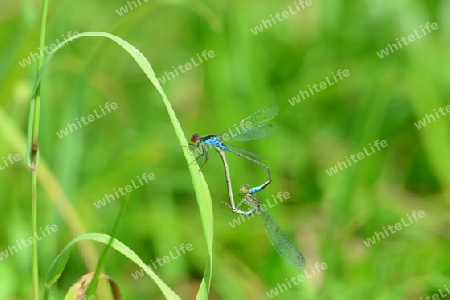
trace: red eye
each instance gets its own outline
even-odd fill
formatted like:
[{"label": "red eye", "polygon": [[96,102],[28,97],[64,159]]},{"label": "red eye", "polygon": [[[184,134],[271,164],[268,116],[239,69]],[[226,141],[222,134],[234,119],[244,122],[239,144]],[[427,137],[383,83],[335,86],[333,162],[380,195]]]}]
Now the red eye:
[{"label": "red eye", "polygon": [[191,141],[195,143],[196,142],[199,140],[199,134],[193,134],[191,137]]}]

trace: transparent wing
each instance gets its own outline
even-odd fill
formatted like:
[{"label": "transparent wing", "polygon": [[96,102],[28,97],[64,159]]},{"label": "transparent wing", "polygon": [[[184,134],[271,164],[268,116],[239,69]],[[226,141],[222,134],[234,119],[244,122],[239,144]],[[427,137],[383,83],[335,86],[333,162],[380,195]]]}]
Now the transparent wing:
[{"label": "transparent wing", "polygon": [[262,139],[273,135],[278,132],[278,127],[275,126],[271,124],[265,124],[267,125],[256,127],[252,127],[252,128],[233,137],[231,137],[232,140],[237,141],[248,141]]},{"label": "transparent wing", "polygon": [[278,114],[279,110],[279,108],[275,105],[269,105],[255,112],[246,118],[241,121],[240,123],[250,122],[254,125],[252,126],[257,126],[268,123],[269,122]]},{"label": "transparent wing", "polygon": [[233,150],[233,151],[241,153],[244,153],[254,157],[254,158],[261,159],[262,157],[254,153],[239,147],[228,143],[225,145],[227,146]]},{"label": "transparent wing", "polygon": [[[234,125],[222,133],[221,135],[228,134],[232,140],[239,141],[245,141],[261,139],[268,136],[272,135],[278,131],[276,127],[268,123],[279,113],[279,109],[276,105],[271,105],[263,108],[255,112],[251,115],[239,122],[239,125]],[[246,127],[242,126],[239,126],[247,123],[252,124]]]},{"label": "transparent wing", "polygon": [[302,268],[306,261],[302,254],[297,247],[280,227],[277,223],[267,211],[259,210],[262,217],[266,232],[272,244],[279,254],[287,261],[292,265],[297,268]]}]

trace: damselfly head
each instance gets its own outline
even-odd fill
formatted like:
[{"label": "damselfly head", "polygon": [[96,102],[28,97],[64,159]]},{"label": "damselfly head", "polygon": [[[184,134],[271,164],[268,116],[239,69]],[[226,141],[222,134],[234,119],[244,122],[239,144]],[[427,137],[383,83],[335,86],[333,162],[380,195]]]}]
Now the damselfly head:
[{"label": "damselfly head", "polygon": [[197,133],[196,133],[191,136],[191,141],[195,143],[200,140],[200,135]]},{"label": "damselfly head", "polygon": [[247,194],[249,192],[250,188],[249,184],[243,184],[240,188],[240,193],[243,194]]}]

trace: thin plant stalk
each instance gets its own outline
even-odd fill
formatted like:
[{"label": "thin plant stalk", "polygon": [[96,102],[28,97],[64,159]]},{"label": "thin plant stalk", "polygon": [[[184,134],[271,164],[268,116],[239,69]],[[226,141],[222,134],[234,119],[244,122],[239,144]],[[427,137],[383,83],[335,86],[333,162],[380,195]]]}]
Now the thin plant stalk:
[{"label": "thin plant stalk", "polygon": [[[38,135],[39,125],[40,103],[40,83],[36,88],[36,95],[35,100],[30,103],[30,113],[29,126],[33,127],[29,130],[28,143],[29,151],[28,164],[31,170],[31,189],[32,203],[31,207],[32,235],[33,237],[37,231],[37,177],[38,155]],[[40,54],[37,67],[36,78],[39,76],[39,72],[44,62],[43,55],[43,51],[45,43],[46,25],[48,6],[48,0],[43,0],[41,13],[40,36],[39,44]],[[39,279],[38,256],[38,252],[37,243],[33,243],[32,248],[32,271],[33,293],[33,300],[39,300]]]}]

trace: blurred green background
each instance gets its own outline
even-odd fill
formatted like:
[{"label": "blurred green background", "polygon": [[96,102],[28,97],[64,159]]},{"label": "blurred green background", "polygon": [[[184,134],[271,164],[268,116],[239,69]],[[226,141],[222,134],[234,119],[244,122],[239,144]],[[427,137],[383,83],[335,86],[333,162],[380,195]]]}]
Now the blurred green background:
[{"label": "blurred green background", "polygon": [[[418,130],[414,123],[450,103],[450,1],[312,1],[312,5],[257,34],[250,30],[296,4],[289,1],[141,1],[131,10],[129,1],[50,1],[46,45],[57,44],[68,32],[105,31],[119,36],[134,45],[148,58],[158,77],[210,49],[216,56],[162,85],[188,138],[195,132],[204,134],[218,133],[269,103],[281,107],[275,122],[280,129],[278,135],[259,141],[235,144],[261,155],[264,163],[271,167],[274,182],[258,195],[263,202],[280,192],[289,192],[290,198],[269,211],[305,254],[307,271],[317,263],[327,263],[328,269],[280,293],[275,299],[423,299],[450,285],[449,230],[450,179],[449,134],[450,116],[445,116]],[[208,258],[199,212],[187,165],[159,95],[127,52],[108,39],[82,38],[72,42],[53,57],[43,78],[40,138],[41,164],[38,172],[39,228],[55,223],[59,230],[38,243],[41,280],[55,256],[77,235],[86,232],[110,233],[124,197],[98,210],[93,203],[145,173],[154,173],[156,179],[130,193],[131,198],[117,237],[149,264],[185,244],[192,243],[193,250],[155,269],[156,273],[184,299],[194,299]],[[24,157],[29,105],[37,63],[22,67],[20,62],[38,49],[40,1],[2,1],[0,5],[0,146],[0,167],[9,154],[19,153],[22,160],[0,171],[0,253],[30,235],[30,175]],[[215,152],[203,170],[213,198],[214,226],[214,260],[210,299],[269,299],[269,293],[290,278],[304,273],[287,265],[272,247],[258,218],[253,218],[234,228],[228,223],[237,218],[221,201],[227,200],[223,167]],[[29,299],[31,294],[31,246],[0,261],[0,299]],[[126,258],[112,250],[105,271],[119,283],[125,299],[164,299],[150,277],[132,278],[138,268]],[[93,268],[104,244],[81,243],[72,253],[67,268],[52,290],[53,299],[61,299],[69,287]],[[228,154],[235,191],[241,183],[259,184],[266,178],[264,169]],[[348,69],[350,76],[292,106],[288,100],[312,84],[318,84],[339,69]],[[87,116],[107,102],[117,102],[118,109],[60,139],[56,133],[83,116]],[[377,140],[386,140],[389,146],[329,177],[326,171],[351,154],[356,154]],[[381,59],[376,53],[429,23],[436,22],[440,28]],[[426,217],[368,247],[364,243],[368,238],[421,209]],[[116,11],[128,5],[129,12],[121,15]]]}]

